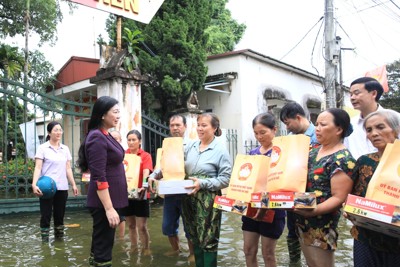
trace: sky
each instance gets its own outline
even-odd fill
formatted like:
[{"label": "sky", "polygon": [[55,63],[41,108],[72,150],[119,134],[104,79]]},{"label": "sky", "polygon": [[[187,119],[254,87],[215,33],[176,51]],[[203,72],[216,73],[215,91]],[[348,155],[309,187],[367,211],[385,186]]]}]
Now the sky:
[{"label": "sky", "polygon": [[[324,14],[324,0],[229,0],[227,7],[231,12],[234,19],[247,25],[246,33],[234,49],[250,49],[270,57],[323,76],[324,72],[323,39],[323,25],[320,19]],[[380,66],[400,59],[400,0],[379,1],[373,0],[334,0],[336,24],[336,35],[342,38],[342,57],[344,84],[348,85],[356,78],[364,76],[365,72]],[[99,34],[108,39],[105,29],[105,23],[108,13],[79,5],[73,14],[69,14],[65,4],[63,4],[64,14],[63,22],[57,26],[58,36],[58,43],[52,47],[45,45],[39,49],[44,52],[46,57],[54,65],[56,72],[68,61],[71,56],[78,56],[94,58],[99,58],[99,51],[96,41]],[[30,48],[36,48],[35,40],[31,40]]]},{"label": "sky", "polygon": [[[323,39],[323,24],[320,30],[321,23],[320,19],[324,14],[324,0],[250,0],[246,1],[238,0],[230,0],[227,6],[236,20],[247,25],[247,29],[241,41],[235,49],[249,48],[266,55],[315,73],[324,74]],[[400,0],[393,1],[348,0],[334,0],[334,9],[336,21],[336,36],[340,36],[342,43],[341,47],[355,50],[342,50],[342,60],[344,84],[349,85],[351,81],[364,75],[367,71],[400,59],[400,9],[391,2],[400,7]],[[386,6],[376,5],[384,1]]]}]

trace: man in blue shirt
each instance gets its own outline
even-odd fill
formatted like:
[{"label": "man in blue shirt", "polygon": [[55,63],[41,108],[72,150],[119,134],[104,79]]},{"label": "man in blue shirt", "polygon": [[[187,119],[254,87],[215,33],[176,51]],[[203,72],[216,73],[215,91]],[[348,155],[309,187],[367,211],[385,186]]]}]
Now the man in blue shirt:
[{"label": "man in blue shirt", "polygon": [[[301,105],[295,102],[289,102],[283,106],[280,115],[280,120],[285,124],[289,134],[305,134],[311,138],[310,143],[311,147],[318,145],[315,132],[315,127],[312,122],[307,119],[304,110]],[[301,253],[300,244],[297,236],[295,230],[295,220],[294,213],[287,211],[287,226],[288,230],[287,243],[289,252],[290,262],[290,266],[300,266],[301,262]]]}]

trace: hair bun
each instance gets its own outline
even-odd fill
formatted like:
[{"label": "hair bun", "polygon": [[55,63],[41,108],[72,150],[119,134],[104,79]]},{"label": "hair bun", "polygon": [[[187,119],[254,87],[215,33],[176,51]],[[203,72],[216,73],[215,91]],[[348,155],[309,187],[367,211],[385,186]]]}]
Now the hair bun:
[{"label": "hair bun", "polygon": [[353,127],[352,124],[349,124],[349,126],[344,135],[346,137],[350,136],[351,135],[353,131]]}]

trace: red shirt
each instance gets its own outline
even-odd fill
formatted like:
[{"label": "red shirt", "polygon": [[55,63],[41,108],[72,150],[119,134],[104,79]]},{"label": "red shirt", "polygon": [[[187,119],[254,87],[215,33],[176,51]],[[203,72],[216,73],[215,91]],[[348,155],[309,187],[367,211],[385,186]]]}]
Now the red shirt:
[{"label": "red shirt", "polygon": [[[152,158],[150,154],[139,148],[139,149],[136,155],[140,156],[141,160],[140,169],[139,180],[138,187],[141,188],[143,183],[143,170],[148,169],[150,170],[150,174],[153,170],[153,167]],[[132,154],[129,148],[126,151],[127,154]]]}]

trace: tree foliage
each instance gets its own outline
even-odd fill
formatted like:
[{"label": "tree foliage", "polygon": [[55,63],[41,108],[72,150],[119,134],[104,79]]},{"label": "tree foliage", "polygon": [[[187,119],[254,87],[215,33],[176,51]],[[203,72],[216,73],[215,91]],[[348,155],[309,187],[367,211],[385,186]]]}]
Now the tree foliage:
[{"label": "tree foliage", "polygon": [[[40,37],[40,42],[50,42],[52,45],[57,40],[56,31],[57,24],[62,21],[63,18],[60,6],[60,0],[30,0],[30,32],[37,33]],[[27,0],[2,0],[0,3],[0,37],[4,38],[8,36],[12,37],[25,34],[25,21],[27,5]],[[69,2],[70,7],[73,5]]]},{"label": "tree foliage", "polygon": [[53,65],[48,61],[46,59],[43,53],[37,50],[35,50],[30,52],[29,57],[30,60],[28,76],[28,85],[32,88],[41,91],[45,91],[46,87],[53,83],[54,79],[55,79],[54,74],[55,73]]},{"label": "tree foliage", "polygon": [[0,44],[0,77],[18,79],[23,68],[24,60],[25,62],[24,57],[17,47],[13,47],[9,45],[5,44]]},{"label": "tree foliage", "polygon": [[[25,155],[24,138],[23,140],[22,134],[19,127],[20,124],[24,123],[24,113],[27,112],[24,108],[23,103],[13,96],[8,96],[6,102],[2,96],[0,99],[0,118],[2,118],[0,121],[0,129],[3,129],[0,132],[0,140],[2,140],[2,144],[0,147],[0,151],[6,151],[5,147],[6,147],[9,141],[13,141],[14,144],[18,149],[20,156],[24,157]],[[27,121],[31,120],[33,116],[32,114],[28,114]],[[9,86],[9,90],[16,90],[16,88],[12,86]],[[7,107],[4,106],[7,105]]]},{"label": "tree foliage", "polygon": [[124,61],[124,68],[129,72],[135,71],[138,66],[139,62],[137,55],[136,55],[140,48],[138,46],[140,42],[143,42],[144,38],[140,37],[141,31],[139,30],[132,31],[128,28],[124,28],[124,36],[122,37],[126,44],[127,54]]},{"label": "tree foliage", "polygon": [[[205,64],[208,55],[226,52],[233,50],[235,44],[240,40],[245,29],[245,25],[240,25],[231,18],[230,11],[225,9],[226,0],[216,0],[212,1],[202,0],[198,1],[194,0],[185,1],[177,0],[164,1],[159,11],[148,25],[137,23],[131,20],[123,20],[123,28],[128,28],[133,31],[137,29],[141,30],[144,41],[138,53],[140,70],[144,74],[150,75],[150,82],[142,85],[142,103],[143,109],[150,113],[159,115],[165,118],[169,112],[182,107],[191,92],[201,90],[207,74],[207,68]],[[116,33],[115,18],[111,15],[106,24],[106,28],[109,35],[110,45],[116,46]],[[122,47],[127,47],[123,40]]]},{"label": "tree foliage", "polygon": [[381,103],[383,107],[395,110],[400,113],[400,60],[397,60],[392,63],[387,65],[387,74],[389,87],[389,91],[388,92],[383,94],[380,100],[380,104]]},{"label": "tree foliage", "polygon": [[[43,53],[37,50],[29,51],[29,57],[30,63],[28,67],[28,86],[34,89],[39,90],[45,90],[45,87],[49,85],[53,80],[54,76],[54,68],[52,64],[48,61],[46,59]],[[22,49],[5,44],[0,44],[0,77],[11,79],[17,81],[22,82],[22,72],[24,65],[25,61],[24,56],[24,52]]]},{"label": "tree foliage", "polygon": [[239,42],[243,35],[246,28],[246,24],[239,24],[236,20],[232,19],[230,10],[225,8],[225,6],[228,0],[218,0],[213,2],[213,11],[212,15],[211,24],[206,30],[205,33],[208,34],[209,38],[206,45],[207,49],[207,54],[210,55],[225,53],[225,52],[232,51],[237,43]]},{"label": "tree foliage", "polygon": [[[6,147],[11,140],[16,141],[13,143],[17,144],[19,153],[23,153],[19,156],[24,156],[25,151],[23,139],[18,125],[22,123],[26,120],[29,121],[34,115],[29,113],[21,99],[10,94],[3,94],[0,98],[0,130],[0,140],[2,140],[0,147],[0,151],[7,151]],[[17,81],[22,82],[22,77],[21,73],[25,62],[24,53],[21,49],[4,44],[0,44],[0,77]],[[42,53],[38,51],[32,51],[29,56],[30,60],[29,70],[27,82],[29,87],[38,90],[45,90],[46,86],[52,81],[52,75],[54,69],[51,63],[47,61]],[[7,89],[7,91],[22,95],[23,95],[24,91],[22,87],[2,83],[0,87]]]}]

